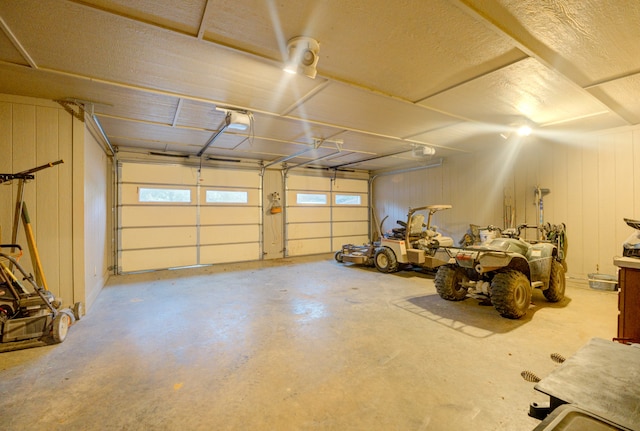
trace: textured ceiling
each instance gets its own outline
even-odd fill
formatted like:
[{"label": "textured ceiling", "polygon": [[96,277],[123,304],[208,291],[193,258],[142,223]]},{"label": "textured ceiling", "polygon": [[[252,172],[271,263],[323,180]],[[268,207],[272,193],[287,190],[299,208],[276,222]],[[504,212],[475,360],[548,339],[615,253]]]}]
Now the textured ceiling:
[{"label": "textured ceiling", "polygon": [[[74,101],[96,116],[112,144],[121,150],[196,155],[225,124],[223,107],[252,112],[253,128],[247,132],[223,130],[203,153],[206,157],[257,160],[271,166],[288,165],[369,170],[384,170],[430,164],[430,160],[510,144],[499,136],[508,134],[517,122],[526,121],[555,141],[582,141],[578,134],[640,123],[640,2],[633,0],[495,0],[349,0],[182,0],[24,0],[0,2],[0,93]],[[303,35],[320,41],[317,78],[283,73],[288,39]],[[415,146],[432,146],[436,155],[415,157]]]}]

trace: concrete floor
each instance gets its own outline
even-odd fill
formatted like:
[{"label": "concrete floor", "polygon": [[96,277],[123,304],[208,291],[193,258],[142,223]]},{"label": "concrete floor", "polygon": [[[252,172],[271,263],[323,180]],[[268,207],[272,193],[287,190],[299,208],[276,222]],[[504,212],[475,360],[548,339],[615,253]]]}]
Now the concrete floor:
[{"label": "concrete floor", "polygon": [[432,276],[410,271],[385,276],[374,269],[337,264],[330,255],[112,277],[88,315],[72,327],[63,344],[0,354],[0,428],[7,430],[516,430],[531,430],[540,422],[526,415],[531,401],[549,401],[519,375],[525,369],[543,377],[558,366],[548,358],[554,351],[568,357],[593,337],[610,339],[616,335],[617,293],[589,289],[587,285],[569,281],[565,301],[550,305],[537,290],[527,317],[517,321],[501,318],[492,307],[479,305],[477,301],[447,302],[436,294]]}]

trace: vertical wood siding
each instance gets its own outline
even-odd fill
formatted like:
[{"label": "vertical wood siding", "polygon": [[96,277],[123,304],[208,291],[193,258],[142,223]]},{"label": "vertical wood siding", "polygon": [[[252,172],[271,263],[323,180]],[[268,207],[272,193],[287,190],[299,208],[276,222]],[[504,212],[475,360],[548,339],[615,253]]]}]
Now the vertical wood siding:
[{"label": "vertical wood siding", "polygon": [[[65,163],[35,173],[35,180],[29,181],[24,185],[24,200],[27,205],[39,253],[49,288],[67,304],[71,304],[82,296],[74,293],[73,276],[71,223],[72,219],[72,117],[59,106],[52,102],[26,98],[4,97],[0,98],[0,172],[5,173],[15,173],[58,160],[63,159]],[[11,240],[18,182],[0,184],[0,227],[2,231],[2,242],[7,244]],[[23,246],[25,252],[20,262],[28,271],[33,272],[24,232],[24,226],[20,222],[17,242]]]}]

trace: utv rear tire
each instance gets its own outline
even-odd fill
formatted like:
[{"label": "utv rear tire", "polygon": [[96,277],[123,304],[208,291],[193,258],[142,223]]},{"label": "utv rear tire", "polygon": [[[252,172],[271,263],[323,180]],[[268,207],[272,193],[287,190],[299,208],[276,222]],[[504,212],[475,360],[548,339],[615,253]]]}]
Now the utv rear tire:
[{"label": "utv rear tire", "polygon": [[335,260],[340,263],[343,263],[343,255],[342,251],[337,251],[334,256]]},{"label": "utv rear tire", "polygon": [[549,285],[548,289],[544,290],[543,293],[546,298],[549,302],[559,302],[564,298],[566,281],[565,276],[565,270],[562,264],[554,260],[552,263]]},{"label": "utv rear tire", "polygon": [[507,270],[507,271],[496,274],[493,279],[491,286],[491,299],[495,308],[503,317],[513,319],[518,319],[525,315],[529,307],[531,299],[531,286],[528,279],[523,273],[513,270]]},{"label": "utv rear tire", "polygon": [[446,266],[440,266],[436,274],[434,283],[437,291],[441,298],[452,301],[460,301],[466,299],[468,288],[463,286],[461,284],[465,278],[464,272],[458,267],[444,265]]},{"label": "utv rear tire", "polygon": [[394,252],[390,248],[386,247],[382,247],[377,249],[374,257],[374,262],[377,269],[381,272],[386,273],[390,273],[398,271],[398,264],[397,259]]}]

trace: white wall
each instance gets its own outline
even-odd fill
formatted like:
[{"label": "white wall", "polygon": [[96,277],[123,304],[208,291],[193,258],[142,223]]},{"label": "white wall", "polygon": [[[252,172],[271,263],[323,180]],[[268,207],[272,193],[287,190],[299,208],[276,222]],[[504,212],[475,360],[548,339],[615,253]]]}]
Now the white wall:
[{"label": "white wall", "polygon": [[87,304],[92,304],[109,277],[109,268],[112,264],[111,241],[113,233],[110,200],[112,183],[111,178],[111,162],[94,136],[90,133],[85,133],[84,176],[84,265],[85,295]]},{"label": "white wall", "polygon": [[456,243],[471,224],[504,226],[503,204],[507,200],[515,210],[515,223],[537,224],[534,190],[536,186],[550,189],[551,193],[544,198],[545,221],[553,224],[566,223],[568,243],[568,276],[586,279],[588,273],[598,272],[609,274],[617,274],[612,257],[621,255],[623,242],[634,231],[624,223],[623,218],[640,218],[640,128],[636,127],[577,137],[564,137],[562,141],[543,140],[530,137],[521,142],[497,142],[496,149],[477,155],[462,155],[445,159],[442,166],[413,172],[379,177],[373,182],[373,203],[379,217],[389,216],[383,228],[387,230],[395,226],[395,220],[405,220],[408,207],[432,204],[451,204],[454,208],[436,213],[434,223],[446,234],[452,236]]}]

